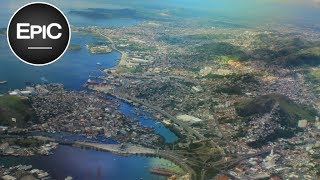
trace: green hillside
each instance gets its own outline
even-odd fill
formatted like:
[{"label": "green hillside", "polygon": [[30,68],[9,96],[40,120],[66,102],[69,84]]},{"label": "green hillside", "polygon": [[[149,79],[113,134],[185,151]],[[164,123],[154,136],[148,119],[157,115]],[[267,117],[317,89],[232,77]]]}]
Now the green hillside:
[{"label": "green hillside", "polygon": [[302,66],[315,66],[320,64],[320,46],[319,42],[312,42],[304,38],[299,37],[295,37],[291,35],[280,35],[275,33],[273,34],[264,34],[258,35],[254,42],[255,47],[257,47],[252,54],[260,56],[259,58],[271,64],[275,63],[276,64],[282,65],[286,67],[291,66],[291,67]]},{"label": "green hillside", "polygon": [[281,122],[278,122],[282,125],[286,125],[292,127],[296,127],[299,120],[304,119],[313,120],[317,113],[315,110],[309,107],[304,107],[300,105],[297,104],[285,96],[277,94],[270,94],[272,95],[267,95],[258,97],[252,100],[245,101],[241,103],[238,104],[236,108],[238,114],[243,117],[250,117],[267,113],[269,113],[272,109],[275,103],[279,103],[280,108],[279,113]]},{"label": "green hillside", "polygon": [[[276,103],[278,103],[279,107],[272,115],[270,120],[277,124],[281,125],[282,128],[274,127],[274,131],[266,134],[255,141],[248,143],[249,146],[256,148],[260,148],[261,146],[273,141],[279,138],[289,138],[295,135],[295,133],[300,131],[300,128],[297,127],[299,120],[304,119],[313,120],[318,113],[312,108],[302,106],[295,103],[289,99],[285,96],[276,94],[272,94],[258,97],[257,98],[245,101],[237,105],[236,109],[238,114],[243,117],[243,120],[247,122],[252,120],[255,117],[260,117],[266,113],[270,113]],[[237,136],[240,137],[246,136],[247,133],[255,130],[249,127],[245,126],[240,129],[240,130]]]},{"label": "green hillside", "polygon": [[214,43],[204,44],[195,48],[195,52],[197,60],[206,60],[219,59],[222,57],[220,56],[226,57],[230,59],[237,60],[246,60],[249,58],[248,57],[245,52],[240,49],[240,48],[229,43],[221,42],[212,42]]},{"label": "green hillside", "polygon": [[297,66],[304,65],[315,66],[320,64],[320,47],[311,47],[313,48],[309,48],[301,50],[294,54],[284,59],[285,60],[284,64],[286,65]]},{"label": "green hillside", "polygon": [[[27,99],[24,99],[18,96],[1,96],[0,99],[0,125],[3,126],[16,126],[21,128],[26,127],[28,126],[28,122],[38,123],[38,120],[35,113]],[[17,122],[13,122],[11,118],[16,118]]]}]

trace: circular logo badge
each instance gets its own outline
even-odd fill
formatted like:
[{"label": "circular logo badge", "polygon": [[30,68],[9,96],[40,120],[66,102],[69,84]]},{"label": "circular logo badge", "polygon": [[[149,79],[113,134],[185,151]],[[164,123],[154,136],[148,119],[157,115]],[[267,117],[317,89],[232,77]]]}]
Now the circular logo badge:
[{"label": "circular logo badge", "polygon": [[12,16],[7,29],[8,42],[10,47],[13,52],[19,59],[28,64],[39,66],[50,64],[56,61],[64,54],[68,47],[70,42],[71,34],[70,26],[67,19],[60,10],[51,4],[37,2],[35,3],[27,4],[21,8]]}]

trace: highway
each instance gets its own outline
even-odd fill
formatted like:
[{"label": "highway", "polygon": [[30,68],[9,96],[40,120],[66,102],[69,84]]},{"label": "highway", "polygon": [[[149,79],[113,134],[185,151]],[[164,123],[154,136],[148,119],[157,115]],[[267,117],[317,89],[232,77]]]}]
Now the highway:
[{"label": "highway", "polygon": [[208,139],[203,136],[203,135],[193,129],[187,124],[184,122],[179,120],[175,117],[164,111],[158,107],[157,107],[145,102],[133,97],[130,97],[126,95],[123,93],[118,93],[114,92],[112,93],[108,93],[120,99],[127,100],[127,101],[130,100],[133,102],[140,104],[146,107],[154,110],[160,113],[171,120],[173,122],[177,124],[183,128],[190,136],[194,136],[198,139],[203,141]]},{"label": "highway", "polygon": [[[263,150],[257,153],[244,155],[245,156],[241,156],[235,159],[232,159],[227,161],[223,161],[223,160],[213,163],[206,167],[208,168],[215,167],[219,167],[219,169],[224,168],[226,168],[230,166],[238,163],[246,159],[248,159],[254,157],[259,156],[265,153],[267,153],[271,151],[271,149],[265,149],[267,150]],[[222,166],[225,165],[227,166]]]}]

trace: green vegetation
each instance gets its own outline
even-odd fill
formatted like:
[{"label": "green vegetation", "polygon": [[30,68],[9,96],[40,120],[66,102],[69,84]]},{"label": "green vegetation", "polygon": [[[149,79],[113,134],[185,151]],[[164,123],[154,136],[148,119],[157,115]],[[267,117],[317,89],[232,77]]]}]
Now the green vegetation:
[{"label": "green vegetation", "polygon": [[308,80],[315,83],[319,83],[320,81],[320,69],[318,68],[314,68],[316,69],[312,69],[308,72],[307,77]]},{"label": "green vegetation", "polygon": [[233,59],[238,57],[223,56],[219,56],[218,55],[217,60],[219,60],[226,63],[231,60],[239,60],[237,59]]},{"label": "green vegetation", "polygon": [[309,66],[315,66],[320,64],[320,47],[313,47],[303,50],[299,51],[296,53],[284,59],[285,62],[284,63],[285,65],[296,66],[308,65]]},{"label": "green vegetation", "polygon": [[88,47],[89,52],[93,54],[107,54],[112,52],[112,49],[110,47],[106,46],[101,46],[99,47]]},{"label": "green vegetation", "polygon": [[197,60],[202,60],[202,61],[206,60],[219,59],[222,57],[225,59],[227,58],[235,60],[246,60],[249,58],[248,57],[244,51],[243,51],[238,47],[228,43],[222,42],[214,42],[212,43],[206,44],[196,47],[195,50]]},{"label": "green vegetation", "polygon": [[142,66],[137,66],[130,69],[131,74],[132,73],[140,73],[145,72],[145,68]]},{"label": "green vegetation", "polygon": [[320,47],[312,47],[314,48],[305,49],[307,50],[302,50],[301,53],[306,54],[311,54],[315,56],[320,56]]},{"label": "green vegetation", "polygon": [[[279,138],[289,138],[295,135],[296,131],[297,132],[301,130],[297,127],[299,119],[306,119],[312,121],[317,114],[316,110],[310,107],[306,107],[299,105],[295,103],[285,96],[276,94],[267,95],[258,97],[254,99],[248,100],[241,103],[236,106],[236,110],[239,115],[243,117],[244,122],[250,121],[253,117],[257,117],[261,116],[266,113],[270,113],[276,103],[280,106],[274,111],[272,115],[271,120],[282,126],[284,128],[275,128],[273,132],[253,142],[248,143],[249,146],[256,148],[260,147],[270,141],[273,141]],[[241,128],[235,138],[242,137],[246,135],[248,130],[245,126]]]},{"label": "green vegetation", "polygon": [[[262,56],[266,56],[272,59],[274,59],[290,55],[295,53],[301,50],[312,46],[312,43],[309,42],[304,39],[295,37],[291,35],[268,34],[262,34],[257,37],[257,38],[255,42],[255,46],[260,48],[255,52],[255,54],[257,53]],[[270,47],[274,47],[273,50],[270,50]]]},{"label": "green vegetation", "polygon": [[[306,77],[306,79],[312,83],[316,84],[320,83],[320,69],[318,68],[315,68],[311,69],[307,72]],[[320,94],[320,87],[318,86],[312,89],[312,91],[316,94]]]},{"label": "green vegetation", "polygon": [[297,127],[298,121],[302,119],[304,119],[313,120],[317,113],[313,108],[308,107],[304,107],[295,103],[285,96],[276,94],[270,94],[272,95],[267,95],[258,97],[252,100],[245,101],[237,105],[236,108],[238,114],[243,117],[247,117],[252,116],[265,114],[270,112],[275,104],[278,103],[280,108],[279,112],[280,118],[280,124],[285,126],[292,127]]},{"label": "green vegetation", "polygon": [[239,87],[235,85],[232,85],[228,86],[222,86],[216,89],[215,92],[220,93],[224,93],[230,95],[239,95],[243,94],[240,87]]},{"label": "green vegetation", "polygon": [[44,144],[45,142],[46,141],[37,140],[39,139],[29,138],[17,138],[19,139],[14,139],[11,141],[9,141],[9,144],[12,145],[16,145],[21,147],[28,148],[38,147]]},{"label": "green vegetation", "polygon": [[[238,85],[250,84],[253,85],[259,85],[260,83],[257,79],[255,75],[250,73],[242,74],[237,74],[233,73],[228,75],[220,75],[211,73],[201,78],[212,79],[225,79],[230,81],[237,90],[235,91],[238,91],[240,93],[239,88],[241,88],[236,86]],[[224,93],[221,90],[225,89],[226,88],[222,87],[217,90],[222,92],[220,93]]]},{"label": "green vegetation", "polygon": [[199,67],[187,67],[185,68],[188,72],[189,71],[192,73],[197,73],[202,69]]},{"label": "green vegetation", "polygon": [[[317,176],[320,176],[320,165],[317,165],[316,168],[315,167],[317,174],[316,172]],[[319,157],[317,158],[313,158],[315,159],[319,159]]]},{"label": "green vegetation", "polygon": [[236,138],[245,137],[247,133],[242,126],[238,131],[237,134],[232,138]]},{"label": "green vegetation", "polygon": [[207,161],[212,162],[216,162],[221,160],[222,159],[222,155],[220,154],[212,154],[210,159]]},{"label": "green vegetation", "polygon": [[[264,34],[258,36],[255,42],[255,46],[259,48],[254,51],[253,54],[258,55],[268,63],[274,63],[279,64],[285,66],[302,66],[304,65],[311,66],[320,65],[320,50],[319,43],[313,43],[301,38],[296,37],[292,37],[292,35],[284,35],[280,36],[276,34]],[[273,47],[271,51],[270,47]]]},{"label": "green vegetation", "polygon": [[[16,96],[1,96],[0,99],[0,125],[5,126],[12,126],[10,127],[16,126],[20,128],[25,127],[27,127],[29,122],[33,123],[37,123],[39,121],[38,120],[34,111],[27,99],[24,99],[20,97]],[[16,118],[16,122],[12,121],[12,118]]]},{"label": "green vegetation", "polygon": [[197,149],[203,146],[203,143],[202,142],[198,142],[196,143],[191,143],[189,146],[190,149],[192,150]]},{"label": "green vegetation", "polygon": [[106,54],[112,52],[112,48],[110,46],[109,48],[109,43],[107,42],[94,42],[96,43],[92,43],[87,45],[87,49],[88,49],[90,53],[95,54]]},{"label": "green vegetation", "polygon": [[69,51],[76,51],[81,50],[81,45],[75,44],[70,44],[68,48]]},{"label": "green vegetation", "polygon": [[143,66],[127,67],[121,66],[123,67],[118,67],[117,69],[117,73],[121,74],[126,73],[141,73],[145,71],[144,67]]}]

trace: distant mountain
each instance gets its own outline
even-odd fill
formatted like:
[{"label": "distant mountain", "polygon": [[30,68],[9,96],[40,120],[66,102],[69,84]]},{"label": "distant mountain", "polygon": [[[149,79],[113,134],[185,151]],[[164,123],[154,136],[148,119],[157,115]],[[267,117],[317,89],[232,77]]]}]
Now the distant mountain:
[{"label": "distant mountain", "polygon": [[69,15],[70,14],[81,16],[90,19],[94,20],[101,19],[136,19],[155,20],[170,20],[171,17],[161,16],[161,11],[149,11],[141,9],[142,10],[128,9],[130,8],[118,9],[114,9],[94,8],[87,8],[89,9],[81,10],[73,10],[69,11]]},{"label": "distant mountain", "polygon": [[315,66],[320,64],[320,42],[312,42],[307,40],[303,38],[297,37],[293,34],[283,35],[275,33],[273,34],[267,34],[269,35],[264,34],[258,35],[256,40],[255,40],[254,44],[257,48],[251,53],[260,57],[258,58],[267,61],[265,62],[272,63],[282,65],[286,67],[290,66],[293,67],[306,65],[309,66]]},{"label": "distant mountain", "polygon": [[27,127],[29,122],[30,123],[38,123],[38,120],[34,111],[28,99],[25,99],[21,97],[17,96],[11,96],[5,95],[7,96],[0,96],[0,126],[9,126],[11,127],[16,126],[20,128]]},{"label": "distant mountain", "polygon": [[85,17],[91,19],[115,19],[130,18],[134,19],[139,17],[136,11],[132,9],[112,9],[94,8],[89,8],[85,10],[73,10],[68,12],[71,14],[73,14]]}]

